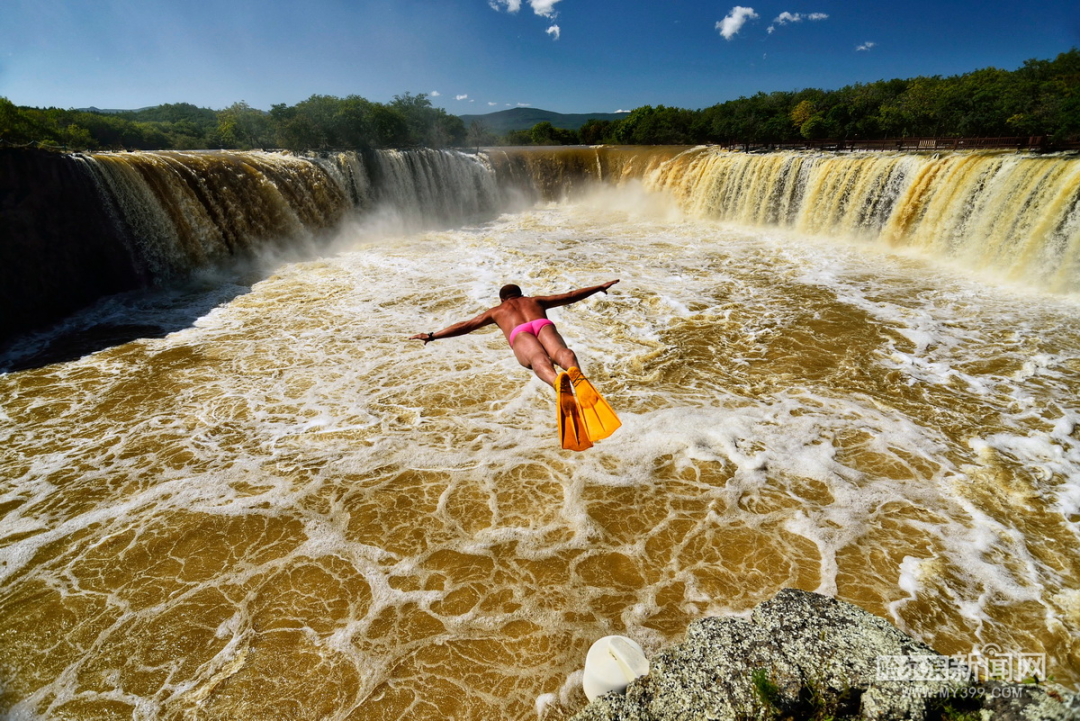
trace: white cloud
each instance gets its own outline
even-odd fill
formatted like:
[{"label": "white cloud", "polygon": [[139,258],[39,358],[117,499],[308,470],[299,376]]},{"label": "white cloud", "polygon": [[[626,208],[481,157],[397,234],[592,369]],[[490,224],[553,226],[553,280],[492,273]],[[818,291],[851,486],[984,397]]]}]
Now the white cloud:
[{"label": "white cloud", "polygon": [[516,107],[531,107],[531,103],[520,103],[520,102],[516,104]]},{"label": "white cloud", "polygon": [[466,94],[460,94],[455,96],[455,99],[459,101],[462,100],[468,99],[468,95]]},{"label": "white cloud", "polygon": [[432,91],[431,90],[430,97],[438,97],[442,94],[437,91]]},{"label": "white cloud", "polygon": [[[550,18],[554,18],[557,13],[554,9],[554,5],[562,0],[527,0],[536,15]],[[491,8],[497,11],[505,8],[508,13],[517,13],[520,9],[522,4],[522,0],[488,0],[488,3]]]},{"label": "white cloud", "polygon": [[[527,0],[535,15],[554,20],[558,14],[554,7],[560,0]],[[522,0],[488,0],[489,5],[493,10],[499,11],[505,8],[507,12],[513,14],[518,12],[522,5]],[[552,23],[545,32],[555,40],[559,40],[561,33],[560,27]]]},{"label": "white cloud", "polygon": [[493,8],[494,10],[499,11],[502,6],[505,6],[509,13],[515,13],[520,10],[521,0],[489,0],[489,6]]},{"label": "white cloud", "polygon": [[498,105],[498,103],[489,101],[487,104],[489,105],[487,106],[494,106]]},{"label": "white cloud", "polygon": [[554,18],[557,13],[553,9],[555,4],[562,0],[529,0],[529,3],[536,15],[550,18]]},{"label": "white cloud", "polygon": [[876,45],[876,43],[872,41],[868,41],[856,47],[856,51],[868,51]]},{"label": "white cloud", "polygon": [[730,40],[735,35],[739,32],[747,20],[759,17],[757,13],[752,8],[740,6],[735,6],[727,16],[722,20],[717,22],[715,27],[726,40]]},{"label": "white cloud", "polygon": [[804,20],[817,21],[824,20],[829,17],[827,13],[815,12],[804,15],[800,13],[793,13],[784,11],[772,21],[773,23],[767,29],[767,33],[772,34],[775,30],[775,26],[778,25],[782,26],[791,23],[799,23]]},{"label": "white cloud", "polygon": [[624,113],[628,113],[632,112],[631,110],[623,109],[619,109],[615,111],[613,111],[617,114]]}]

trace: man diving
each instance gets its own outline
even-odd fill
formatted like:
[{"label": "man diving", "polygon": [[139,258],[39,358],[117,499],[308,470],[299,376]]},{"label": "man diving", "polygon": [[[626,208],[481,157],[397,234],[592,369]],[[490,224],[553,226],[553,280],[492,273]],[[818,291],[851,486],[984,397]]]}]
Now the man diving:
[{"label": "man diving", "polygon": [[[433,340],[464,335],[487,325],[496,324],[502,331],[519,363],[555,389],[558,394],[559,427],[564,449],[583,450],[591,446],[593,441],[605,438],[621,425],[614,413],[581,372],[576,354],[571,350],[546,314],[548,309],[572,304],[599,292],[607,293],[608,289],[620,281],[616,279],[603,284],[548,296],[525,297],[517,285],[507,284],[499,292],[501,303],[468,320],[457,323],[439,331],[412,335],[409,340],[423,340],[425,345]],[[556,372],[555,364],[562,367],[567,372]]]}]

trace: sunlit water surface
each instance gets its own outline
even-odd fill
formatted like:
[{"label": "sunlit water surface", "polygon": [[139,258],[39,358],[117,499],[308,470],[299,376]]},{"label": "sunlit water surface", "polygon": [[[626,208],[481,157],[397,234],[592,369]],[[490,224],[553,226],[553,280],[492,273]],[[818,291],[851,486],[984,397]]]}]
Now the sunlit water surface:
[{"label": "sunlit water surface", "polygon": [[[948,655],[988,647],[1047,655],[1047,672],[1074,688],[1080,678],[1080,329],[1076,297],[1038,296],[964,273],[838,241],[684,220],[657,199],[628,188],[567,205],[541,207],[461,230],[392,236],[347,229],[335,257],[290,265],[168,337],[131,342],[79,360],[0,376],[0,711],[15,719],[433,719],[560,718],[584,706],[579,670],[591,641],[612,632],[632,636],[651,652],[680,639],[689,620],[744,611],[786,586],[815,590],[858,603]],[[614,436],[581,455],[558,448],[553,393],[516,363],[494,329],[425,346],[406,337],[470,317],[493,303],[505,281],[538,295],[617,279],[613,291],[551,314],[625,424]]]}]

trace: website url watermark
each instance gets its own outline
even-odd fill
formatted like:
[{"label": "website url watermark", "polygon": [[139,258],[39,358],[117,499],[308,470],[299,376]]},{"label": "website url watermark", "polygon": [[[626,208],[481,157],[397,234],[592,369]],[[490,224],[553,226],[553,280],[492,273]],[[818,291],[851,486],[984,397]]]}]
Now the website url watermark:
[{"label": "website url watermark", "polygon": [[995,680],[1010,683],[1046,680],[1046,655],[1042,653],[1027,653],[1002,650],[995,646],[987,646],[979,652],[965,655],[941,656],[878,656],[876,660],[876,676],[878,681],[905,681],[959,683],[975,681]]}]

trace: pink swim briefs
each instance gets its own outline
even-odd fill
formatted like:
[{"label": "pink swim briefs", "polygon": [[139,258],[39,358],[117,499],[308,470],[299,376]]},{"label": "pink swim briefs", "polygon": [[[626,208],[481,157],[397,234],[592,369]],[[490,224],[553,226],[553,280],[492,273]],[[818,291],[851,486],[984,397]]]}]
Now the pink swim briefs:
[{"label": "pink swim briefs", "polygon": [[534,320],[524,323],[514,328],[511,332],[509,338],[509,343],[512,349],[515,337],[520,333],[525,332],[537,337],[538,332],[544,327],[549,325],[554,326],[554,324],[551,320],[544,318]]}]

